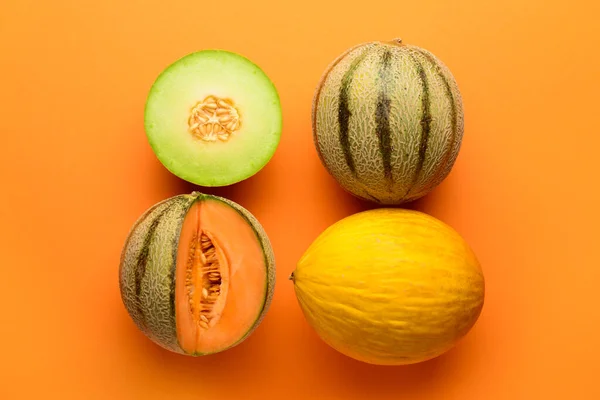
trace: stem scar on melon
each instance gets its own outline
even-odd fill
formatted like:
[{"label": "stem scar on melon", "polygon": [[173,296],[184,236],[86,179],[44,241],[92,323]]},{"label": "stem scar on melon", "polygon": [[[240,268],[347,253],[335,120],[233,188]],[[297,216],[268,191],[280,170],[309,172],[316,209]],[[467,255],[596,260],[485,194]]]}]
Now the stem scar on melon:
[{"label": "stem scar on melon", "polygon": [[181,195],[164,201],[147,210],[133,227],[123,249],[120,266],[120,290],[125,307],[140,330],[156,343],[172,351],[190,355],[204,355],[222,351],[241,343],[259,324],[270,306],[275,280],[274,258],[268,237],[259,223],[249,212],[237,204],[224,198],[196,193]]}]

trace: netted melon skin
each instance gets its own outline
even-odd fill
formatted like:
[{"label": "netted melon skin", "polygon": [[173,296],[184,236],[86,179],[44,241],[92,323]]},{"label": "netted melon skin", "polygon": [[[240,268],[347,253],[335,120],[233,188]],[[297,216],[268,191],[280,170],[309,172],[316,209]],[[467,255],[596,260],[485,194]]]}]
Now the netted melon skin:
[{"label": "netted melon skin", "polygon": [[382,204],[400,204],[423,197],[440,184],[450,172],[458,156],[464,133],[464,116],[462,98],[456,81],[447,66],[430,52],[418,47],[393,41],[364,43],[348,50],[330,64],[321,78],[314,95],[312,111],[312,127],[314,143],[321,161],[328,171],[345,190],[360,198]]},{"label": "netted melon skin", "polygon": [[195,192],[191,194],[177,195],[153,205],[140,216],[129,231],[121,253],[119,268],[119,287],[122,301],[128,314],[140,331],[152,341],[163,348],[176,353],[190,355],[183,350],[177,340],[175,296],[175,278],[179,240],[184,218],[194,202],[208,199],[220,201],[235,209],[249,223],[260,242],[265,259],[267,270],[267,281],[263,306],[259,316],[248,331],[236,342],[222,351],[240,344],[252,334],[260,324],[270,307],[274,291],[276,271],[274,253],[269,239],[264,229],[257,219],[246,209],[237,203],[222,197]]}]

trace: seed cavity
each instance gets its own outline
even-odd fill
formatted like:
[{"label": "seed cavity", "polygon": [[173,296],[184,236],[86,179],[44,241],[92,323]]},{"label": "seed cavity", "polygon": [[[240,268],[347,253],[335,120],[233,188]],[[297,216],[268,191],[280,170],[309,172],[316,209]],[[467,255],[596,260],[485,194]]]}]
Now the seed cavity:
[{"label": "seed cavity", "polygon": [[205,330],[209,328],[213,316],[212,311],[221,293],[221,287],[222,279],[219,261],[217,256],[216,249],[211,239],[203,232],[198,235],[194,235],[189,245],[189,255],[186,272],[186,279],[185,283],[187,295],[189,300],[189,310],[199,327]]},{"label": "seed cavity", "polygon": [[227,141],[235,131],[239,130],[241,125],[241,118],[239,113],[232,100],[220,98],[212,95],[207,97],[192,108],[188,122],[189,130],[193,136],[207,142]]}]

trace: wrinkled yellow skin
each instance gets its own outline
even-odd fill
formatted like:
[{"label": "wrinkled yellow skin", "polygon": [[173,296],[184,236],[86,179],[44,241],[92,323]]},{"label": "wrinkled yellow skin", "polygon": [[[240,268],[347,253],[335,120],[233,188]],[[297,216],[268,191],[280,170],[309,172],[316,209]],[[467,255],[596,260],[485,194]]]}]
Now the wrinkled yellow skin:
[{"label": "wrinkled yellow skin", "polygon": [[466,242],[451,228],[435,218],[416,211],[397,209],[378,209],[359,213],[341,220],[324,231],[309,248],[300,260],[292,276],[298,301],[309,323],[326,343],[347,356],[372,364],[391,365],[410,364],[434,358],[448,350],[469,331],[479,317],[484,301],[484,278],[478,261]]}]

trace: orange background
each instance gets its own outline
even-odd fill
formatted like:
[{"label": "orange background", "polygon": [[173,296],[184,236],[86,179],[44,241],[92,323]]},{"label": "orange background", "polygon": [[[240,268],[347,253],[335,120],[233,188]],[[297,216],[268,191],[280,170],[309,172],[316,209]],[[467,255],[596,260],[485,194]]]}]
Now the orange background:
[{"label": "orange background", "polygon": [[[600,260],[598,256],[599,193],[598,178],[600,63],[598,18],[600,9],[596,1],[390,1],[364,2],[305,0],[300,2],[252,1],[207,2],[183,0],[78,1],[1,0],[0,7],[0,122],[2,138],[0,216],[1,277],[0,282],[0,399],[60,398],[65,399],[505,399],[599,399],[598,360],[600,353]],[[433,194],[409,206],[432,214],[453,226],[468,240],[482,262],[487,282],[486,304],[478,324],[454,350],[430,362],[408,367],[376,367],[353,361],[328,348],[307,325],[296,302],[291,283],[286,279],[309,244],[325,227],[347,215],[372,206],[344,194],[319,163],[311,138],[310,110],[313,91],[326,65],[343,50],[359,42],[397,38],[430,49],[450,67],[460,85],[465,104],[466,128],[462,151],[450,176]],[[159,72],[178,57],[201,48],[223,48],[241,53],[259,64],[275,82],[282,99],[285,126],[280,147],[271,162],[255,177],[226,189],[206,190],[239,201],[259,218],[271,238],[278,261],[278,281],[273,306],[260,328],[243,344],[227,352],[196,360],[161,350],[136,330],[119,298],[117,271],[121,247],[132,223],[149,206],[166,197],[196,189],[169,174],[153,155],[143,132],[143,108],[148,89]]]}]

